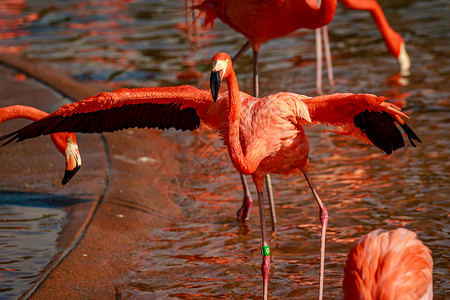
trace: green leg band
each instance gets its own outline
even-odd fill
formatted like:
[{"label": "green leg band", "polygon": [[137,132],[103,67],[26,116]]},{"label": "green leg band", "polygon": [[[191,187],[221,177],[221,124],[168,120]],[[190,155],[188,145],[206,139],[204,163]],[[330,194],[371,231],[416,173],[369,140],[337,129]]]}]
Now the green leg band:
[{"label": "green leg band", "polygon": [[269,245],[265,246],[261,246],[261,250],[262,256],[269,256],[270,254],[270,252]]}]

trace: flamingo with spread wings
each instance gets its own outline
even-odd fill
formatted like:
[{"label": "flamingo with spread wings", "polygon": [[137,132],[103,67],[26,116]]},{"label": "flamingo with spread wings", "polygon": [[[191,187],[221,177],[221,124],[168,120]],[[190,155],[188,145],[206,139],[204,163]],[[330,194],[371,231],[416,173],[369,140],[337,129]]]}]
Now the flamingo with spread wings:
[{"label": "flamingo with spread wings", "polygon": [[349,300],[365,299],[370,300],[420,299],[429,300],[433,299],[433,290],[432,281],[433,261],[430,249],[421,242],[415,233],[404,228],[399,228],[392,231],[376,230],[371,232],[365,237],[349,252],[344,273],[343,289],[344,293],[344,299]]},{"label": "flamingo with spread wings", "polygon": [[[307,172],[309,145],[302,125],[320,123],[337,126],[340,134],[353,135],[364,141],[375,145],[388,154],[397,149],[405,146],[403,137],[396,125],[400,125],[406,133],[412,145],[415,146],[413,140],[421,141],[403,120],[408,117],[393,105],[385,102],[386,98],[368,94],[335,94],[311,98],[293,93],[279,93],[258,99],[240,91],[230,57],[227,53],[217,53],[213,59],[213,70],[211,74],[211,91],[198,89],[188,85],[173,87],[124,89],[100,94],[75,103],[65,105],[50,115],[21,129],[0,138],[8,143],[23,140],[41,135],[64,131],[92,133],[118,130],[133,127],[148,128],[193,130],[199,127],[200,121],[218,130],[226,145],[232,162],[236,169],[243,174],[251,176],[257,188],[262,236],[262,255],[263,295],[267,299],[270,262],[263,202],[263,184],[265,173],[288,174],[297,170],[302,172],[319,206],[322,229],[321,234],[320,275],[319,294],[322,298],[325,248],[325,235],[328,218],[328,213],[317,193]],[[228,92],[219,93],[221,79],[227,80]]]},{"label": "flamingo with spread wings", "polygon": [[[76,139],[75,133],[61,132],[63,133],[55,133],[50,135],[52,141],[58,150],[65,158],[66,162],[65,173],[61,183],[64,185],[77,173],[81,166],[81,158]],[[0,108],[0,123],[13,119],[21,118],[36,121],[37,121],[49,115],[45,112],[32,107],[20,105],[14,105]]]},{"label": "flamingo with spread wings", "polygon": [[[326,25],[331,22],[334,16],[337,4],[337,0],[322,0],[319,7],[316,1],[305,0],[273,1],[227,0],[204,0],[201,4],[192,6],[192,8],[198,10],[205,15],[204,23],[213,25],[216,18],[227,24],[234,30],[245,36],[249,40],[233,58],[233,64],[246,51],[251,47],[253,51],[253,95],[259,98],[259,83],[258,60],[260,49],[263,43],[269,40],[282,37],[301,28],[316,29],[316,46],[317,66],[316,85],[318,92],[322,95],[322,34],[327,65],[328,80],[333,87],[334,81],[327,27]],[[405,49],[405,45],[401,36],[390,27],[380,6],[375,0],[339,0],[350,9],[370,11],[374,20],[382,34],[389,51],[397,58],[400,64],[402,74],[409,72],[410,63],[409,57]],[[246,179],[241,174],[244,190],[244,199],[241,207],[237,212],[238,219],[243,220],[249,219],[250,210],[253,202],[247,187]],[[267,183],[272,222],[272,230],[276,231],[276,217],[269,174],[266,178]]]},{"label": "flamingo with spread wings", "polygon": [[[213,24],[215,19],[218,18],[235,30],[245,36],[249,40],[239,51],[233,59],[234,63],[251,46],[253,50],[253,95],[259,98],[259,89],[258,54],[263,43],[269,40],[281,37],[300,28],[319,28],[327,24],[332,20],[337,4],[336,0],[324,0],[319,7],[315,1],[302,0],[286,1],[251,1],[247,0],[241,1],[205,0],[201,4],[191,7],[199,10],[205,14],[205,24]],[[245,177],[241,175],[241,180],[243,184],[244,192],[244,199],[241,207],[237,212],[238,219],[243,220],[249,219],[250,210],[253,202],[249,191]],[[272,189],[270,175],[266,175],[266,180],[271,214],[272,226],[272,230],[276,231],[276,219]]]}]

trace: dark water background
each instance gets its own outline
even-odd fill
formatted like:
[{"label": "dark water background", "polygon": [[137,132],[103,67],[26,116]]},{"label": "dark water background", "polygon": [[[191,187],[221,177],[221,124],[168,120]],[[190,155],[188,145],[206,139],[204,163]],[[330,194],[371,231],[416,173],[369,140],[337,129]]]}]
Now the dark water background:
[{"label": "dark water background", "polygon": [[[334,21],[329,25],[337,92],[363,92],[389,96],[411,116],[409,123],[424,141],[415,148],[409,146],[387,157],[374,147],[326,132],[319,126],[307,129],[310,145],[310,173],[330,214],[327,244],[325,291],[328,298],[342,298],[341,287],[346,254],[358,238],[377,228],[392,229],[402,226],[414,231],[433,252],[435,299],[445,299],[449,293],[449,162],[449,60],[450,40],[449,3],[443,0],[401,1],[380,1],[392,27],[402,35],[412,61],[411,76],[400,78],[396,60],[388,54],[380,35],[367,12],[349,11],[339,4]],[[190,84],[200,88],[207,88],[211,57],[220,50],[234,54],[246,40],[218,20],[213,31],[205,30],[195,39],[189,39],[185,33],[184,1],[109,1],[103,0],[43,1],[10,1],[0,5],[0,50],[18,53],[27,58],[44,61],[82,81],[106,83],[110,88]],[[178,158],[191,163],[180,175],[166,180],[180,188],[167,190],[167,196],[185,208],[187,218],[154,232],[154,240],[142,245],[136,245],[134,267],[122,292],[122,297],[162,299],[244,298],[249,299],[261,297],[258,209],[253,209],[251,219],[246,226],[235,221],[235,212],[242,198],[240,181],[215,133],[203,130],[192,133],[170,131],[165,134],[189,149],[195,148],[195,156]],[[320,226],[317,207],[302,177],[273,177],[279,224],[278,235],[271,237],[272,265],[269,290],[273,299],[312,299],[317,291]],[[260,57],[260,76],[261,96],[285,90],[315,96],[315,54],[314,32],[301,30],[288,37],[267,42],[263,45]],[[12,225],[18,227],[28,227],[27,231],[13,230],[8,226],[1,226],[1,236],[13,236],[15,243],[22,243],[28,254],[5,250],[12,246],[2,242],[0,268],[10,269],[11,261],[32,256],[19,268],[38,271],[49,259],[64,217],[62,213],[31,206],[19,207],[9,204],[1,206],[2,219],[13,222],[19,210],[24,214],[20,219],[35,225]],[[0,298],[21,294],[32,274],[4,277],[19,273],[0,269],[0,281],[13,289],[8,292],[0,291]],[[241,90],[251,92],[252,63],[250,52],[235,65]],[[26,248],[28,234],[41,234],[48,244]]]}]

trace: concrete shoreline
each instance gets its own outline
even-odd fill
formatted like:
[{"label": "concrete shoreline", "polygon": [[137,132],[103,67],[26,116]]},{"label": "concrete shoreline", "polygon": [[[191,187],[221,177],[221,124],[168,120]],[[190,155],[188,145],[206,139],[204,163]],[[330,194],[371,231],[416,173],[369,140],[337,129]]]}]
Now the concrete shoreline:
[{"label": "concrete shoreline", "polygon": [[[65,224],[58,242],[58,255],[49,263],[35,286],[21,297],[32,299],[91,299],[100,297],[107,299],[120,297],[120,287],[126,283],[126,277],[133,260],[133,247],[148,239],[151,228],[162,226],[184,216],[183,210],[172,201],[168,200],[161,184],[161,176],[171,176],[179,172],[181,163],[173,157],[179,149],[177,144],[153,130],[132,129],[113,133],[77,135],[83,162],[80,170],[66,186],[54,182],[61,180],[63,169],[60,154],[54,149],[48,137],[42,137],[4,147],[0,153],[2,168],[0,174],[1,190],[55,193],[71,199],[83,199],[65,207],[70,220]],[[2,106],[17,104],[29,105],[50,112],[65,104],[59,92],[73,100],[80,100],[99,93],[102,89],[96,86],[77,82],[69,77],[40,63],[31,62],[15,56],[0,54],[2,90],[0,97]],[[32,169],[38,175],[26,173],[13,176],[22,165],[28,165],[31,156],[34,160]],[[13,125],[1,126],[0,133],[5,134],[28,123],[16,121]],[[25,74],[27,79],[18,81],[14,76],[17,72]],[[141,157],[151,157],[151,162],[142,163]],[[42,163],[54,159],[55,165]],[[148,147],[149,143],[160,147]],[[36,147],[41,150],[36,154]],[[11,157],[13,152],[14,158],[13,163]]]}]

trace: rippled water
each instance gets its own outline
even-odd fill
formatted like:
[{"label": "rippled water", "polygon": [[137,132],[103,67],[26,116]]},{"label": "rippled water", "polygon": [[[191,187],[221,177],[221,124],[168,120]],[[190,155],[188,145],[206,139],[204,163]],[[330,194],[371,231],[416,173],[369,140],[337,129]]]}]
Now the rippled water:
[{"label": "rippled water", "polygon": [[25,291],[30,288],[32,283],[37,279],[43,269],[57,252],[56,245],[57,239],[64,223],[65,212],[57,207],[48,206],[49,200],[53,197],[50,195],[44,195],[32,194],[28,195],[13,193],[1,192],[0,197],[0,251],[1,255],[0,264],[0,298],[5,299],[13,299],[18,297]]},{"label": "rippled water", "polygon": [[[405,110],[412,118],[409,122],[423,141],[416,149],[410,146],[387,157],[373,147],[326,132],[319,126],[307,129],[310,145],[310,173],[330,213],[327,246],[325,292],[329,298],[341,298],[341,285],[346,254],[358,238],[376,228],[392,229],[401,226],[415,231],[433,253],[435,299],[445,299],[450,292],[448,255],[449,211],[449,86],[449,6],[446,0],[398,1],[381,1],[391,26],[403,35],[412,61],[411,76],[404,78],[399,77],[397,61],[388,54],[376,28],[366,12],[348,11],[340,6],[329,28],[338,92],[365,92],[391,96],[395,103],[405,106]],[[138,86],[167,86],[187,83],[202,88],[207,88],[211,56],[220,51],[235,53],[246,40],[217,20],[213,31],[205,30],[195,39],[188,40],[184,30],[185,22],[184,1],[127,1],[85,0],[55,2],[31,1],[15,1],[0,12],[0,49],[19,53],[25,57],[45,61],[81,80],[107,83],[111,88]],[[154,240],[137,247],[136,254],[139,258],[126,286],[121,291],[123,297],[182,298],[257,298],[261,296],[259,267],[261,259],[258,248],[260,239],[257,209],[253,209],[251,219],[246,226],[235,221],[235,210],[239,207],[242,196],[239,179],[215,134],[203,130],[192,134],[171,131],[166,134],[188,149],[194,148],[196,156],[179,159],[188,159],[190,167],[175,178],[168,178],[168,196],[185,208],[187,218],[154,232]],[[303,179],[295,176],[286,178],[273,176],[279,223],[278,235],[271,237],[272,265],[269,290],[273,299],[313,298],[317,290],[319,237],[318,209]],[[285,38],[267,42],[263,45],[260,58],[261,95],[282,91],[291,91],[309,95],[315,95],[314,33],[304,30]],[[252,68],[250,53],[238,62],[236,69],[241,89],[250,92]]]}]

